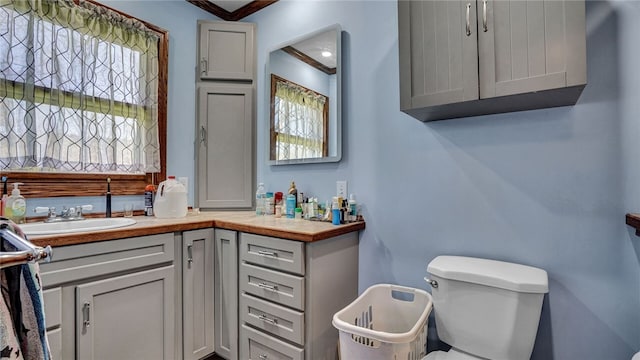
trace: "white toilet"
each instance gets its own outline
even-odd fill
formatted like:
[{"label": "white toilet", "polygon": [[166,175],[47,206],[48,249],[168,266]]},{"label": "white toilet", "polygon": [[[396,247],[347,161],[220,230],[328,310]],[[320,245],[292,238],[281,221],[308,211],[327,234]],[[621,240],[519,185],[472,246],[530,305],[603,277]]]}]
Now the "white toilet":
[{"label": "white toilet", "polygon": [[474,360],[481,359],[504,360],[521,360],[530,359],[536,336],[541,312],[544,294],[548,292],[548,279],[546,271],[528,266],[492,260],[457,256],[438,256],[429,263],[427,270],[431,275],[431,279],[425,279],[432,285],[433,311],[435,316],[437,332],[440,339],[452,347],[448,352],[438,351],[429,353],[423,360]]}]

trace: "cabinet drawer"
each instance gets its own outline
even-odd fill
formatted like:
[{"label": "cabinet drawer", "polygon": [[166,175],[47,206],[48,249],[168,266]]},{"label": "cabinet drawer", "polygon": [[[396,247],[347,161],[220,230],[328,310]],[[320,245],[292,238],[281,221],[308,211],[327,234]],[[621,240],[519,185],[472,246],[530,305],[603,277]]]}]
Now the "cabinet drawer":
[{"label": "cabinet drawer", "polygon": [[304,277],[292,275],[260,267],[245,263],[242,263],[240,270],[240,290],[280,304],[301,310],[304,310],[304,285],[305,281]]},{"label": "cabinet drawer", "polygon": [[60,287],[49,289],[43,291],[43,298],[45,313],[46,328],[50,329],[61,326],[62,320],[62,292]]},{"label": "cabinet drawer", "polygon": [[282,360],[304,360],[304,350],[291,345],[262,333],[243,324],[240,333],[241,350],[244,354],[241,354],[243,360],[269,360],[273,359]]},{"label": "cabinet drawer", "polygon": [[240,302],[240,316],[241,320],[253,326],[301,345],[304,345],[304,313],[289,309],[264,300],[259,299],[247,294],[242,294]]},{"label": "cabinet drawer", "polygon": [[304,248],[304,243],[302,242],[275,238],[245,233],[240,233],[240,242],[241,250],[240,252],[241,260],[271,268],[278,270],[285,271],[301,275],[305,275]]},{"label": "cabinet drawer", "polygon": [[49,287],[60,284],[142,267],[174,261],[174,233],[161,234],[83,244],[58,247],[54,249],[55,254],[52,262],[40,264],[43,285]]}]

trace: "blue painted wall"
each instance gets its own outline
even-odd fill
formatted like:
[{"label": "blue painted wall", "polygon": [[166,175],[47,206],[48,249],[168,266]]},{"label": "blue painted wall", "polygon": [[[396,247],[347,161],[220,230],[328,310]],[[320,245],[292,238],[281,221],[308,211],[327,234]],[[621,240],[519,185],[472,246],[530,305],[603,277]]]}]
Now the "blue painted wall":
[{"label": "blue painted wall", "polygon": [[[533,358],[538,360],[611,359],[628,360],[640,347],[640,240],[624,222],[625,212],[640,212],[640,46],[640,3],[631,1],[587,1],[588,84],[576,106],[424,123],[399,112],[397,14],[395,1],[288,1],[282,0],[244,20],[258,23],[258,178],[272,190],[285,190],[293,178],[301,191],[326,199],[335,193],[335,180],[348,180],[349,192],[356,193],[368,225],[360,240],[360,292],[375,283],[384,282],[427,288],[422,280],[427,263],[439,254],[459,254],[506,260],[540,267],[548,271],[550,281]],[[271,167],[265,164],[268,115],[264,112],[267,87],[264,68],[268,51],[291,39],[337,22],[344,28],[344,154],[341,163]],[[108,1],[110,5],[168,29],[171,33],[169,92],[169,144],[168,173],[190,177],[193,186],[193,144],[195,117],[195,87],[196,19],[216,19],[184,1]]]},{"label": "blue painted wall", "polygon": [[[293,178],[300,190],[323,198],[334,194],[336,180],[348,180],[349,192],[356,193],[368,225],[360,241],[360,291],[379,281],[426,288],[423,278],[428,261],[440,254],[459,254],[506,260],[540,267],[548,271],[550,282],[533,359],[629,359],[640,347],[640,240],[624,222],[625,212],[640,211],[640,169],[637,159],[640,152],[640,46],[636,35],[640,33],[640,2],[587,2],[588,84],[576,106],[424,123],[399,112],[397,13],[395,1],[281,1],[246,19],[258,23],[258,64],[264,64],[268,51],[289,38],[338,22],[346,32],[344,66],[344,157],[339,164],[275,167],[258,163],[258,176],[269,188],[283,190]],[[265,150],[267,114],[258,113],[258,149]],[[265,86],[258,86],[258,109],[264,109]],[[259,79],[264,79],[264,68],[259,66]]]}]

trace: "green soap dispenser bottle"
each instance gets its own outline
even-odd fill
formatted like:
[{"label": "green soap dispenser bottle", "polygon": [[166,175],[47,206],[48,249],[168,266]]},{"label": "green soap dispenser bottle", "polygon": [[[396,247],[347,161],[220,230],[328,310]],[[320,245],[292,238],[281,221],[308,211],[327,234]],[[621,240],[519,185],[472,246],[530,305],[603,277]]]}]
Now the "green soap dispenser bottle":
[{"label": "green soap dispenser bottle", "polygon": [[20,193],[19,185],[22,185],[22,183],[13,183],[14,188],[11,193],[11,196],[8,197],[5,204],[5,216],[14,222],[18,224],[25,223],[26,217],[26,200]]}]

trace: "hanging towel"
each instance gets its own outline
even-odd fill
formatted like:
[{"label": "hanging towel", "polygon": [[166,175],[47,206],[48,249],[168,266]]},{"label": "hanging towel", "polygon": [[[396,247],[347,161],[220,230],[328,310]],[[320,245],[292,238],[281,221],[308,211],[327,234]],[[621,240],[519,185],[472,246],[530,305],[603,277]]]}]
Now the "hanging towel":
[{"label": "hanging towel", "polygon": [[[15,360],[50,360],[50,353],[47,339],[44,312],[44,305],[38,263],[18,265],[0,270],[0,283],[2,287],[2,292],[0,308],[0,360],[10,359]],[[0,247],[0,251],[17,251],[9,242],[3,241]],[[20,236],[25,236],[15,224],[11,224],[14,232]]]}]

